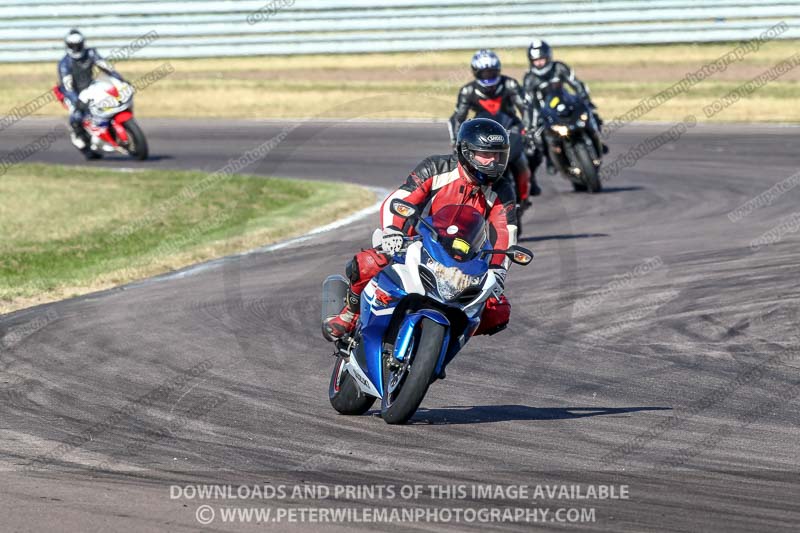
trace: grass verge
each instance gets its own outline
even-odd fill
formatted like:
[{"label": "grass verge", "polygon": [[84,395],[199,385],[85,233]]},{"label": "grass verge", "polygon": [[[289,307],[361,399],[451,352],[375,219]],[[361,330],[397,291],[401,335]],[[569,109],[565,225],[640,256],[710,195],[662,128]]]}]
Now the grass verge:
[{"label": "grass verge", "polygon": [[[446,118],[452,113],[458,88],[470,78],[469,51],[438,52],[323,56],[324,55],[178,60],[121,61],[116,67],[129,79],[136,80],[168,61],[175,71],[141,91],[136,97],[137,113],[143,117],[321,118]],[[579,77],[589,83],[594,98],[606,120],[625,113],[646,97],[656,94],[736,47],[730,43],[581,48],[558,48],[555,55],[574,67]],[[798,51],[798,41],[772,41],[663,105],[642,116],[640,120],[678,121],[691,112],[706,121],[701,108]],[[800,122],[800,106],[794,105],[800,84],[800,71],[790,71],[714,117],[714,121],[765,121]],[[21,106],[47,91],[55,82],[53,64],[4,64],[0,68],[0,112]],[[524,49],[499,50],[506,74],[521,78],[527,66]],[[64,115],[64,111],[54,102],[39,110],[37,114]]]},{"label": "grass verge", "polygon": [[0,245],[0,314],[31,305],[95,291],[176,269],[198,262],[242,251],[300,234],[375,202],[374,193],[354,185],[237,175],[225,176],[195,195],[185,193],[209,175],[201,172],[152,170],[136,172],[29,164],[12,167],[0,180],[0,227],[4,233]]}]

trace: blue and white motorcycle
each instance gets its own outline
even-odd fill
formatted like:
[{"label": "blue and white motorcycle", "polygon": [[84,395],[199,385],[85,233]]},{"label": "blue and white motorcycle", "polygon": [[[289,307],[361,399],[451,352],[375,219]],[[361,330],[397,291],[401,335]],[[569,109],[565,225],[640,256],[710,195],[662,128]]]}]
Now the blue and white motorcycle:
[{"label": "blue and white motorcycle", "polygon": [[[491,250],[485,219],[480,212],[468,205],[450,205],[438,210],[434,216],[420,218],[412,204],[396,199],[390,205],[391,212],[407,221],[406,228],[415,225],[417,235],[405,238],[403,249],[395,254],[391,263],[369,282],[361,296],[359,321],[353,333],[336,341],[336,360],[330,382],[329,397],[332,405],[339,413],[351,415],[365,414],[380,397],[382,418],[389,424],[403,424],[413,416],[432,382],[443,375],[444,369],[477,330],[487,298],[503,294],[502,280],[489,268],[491,255],[504,254],[514,263],[526,265],[533,260],[532,252],[514,245],[507,250]],[[343,276],[329,276],[323,284],[322,319],[338,313],[344,304],[348,285]]]}]

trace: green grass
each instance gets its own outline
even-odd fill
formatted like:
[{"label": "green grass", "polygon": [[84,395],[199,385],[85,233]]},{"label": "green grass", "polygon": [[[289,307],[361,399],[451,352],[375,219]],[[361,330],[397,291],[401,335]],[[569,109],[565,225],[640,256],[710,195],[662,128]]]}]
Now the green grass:
[{"label": "green grass", "polygon": [[[448,51],[440,52],[199,59],[122,61],[116,66],[128,78],[134,80],[168,61],[175,71],[138,94],[136,98],[137,113],[144,117],[314,118],[446,118],[452,113],[458,87],[470,79],[469,61],[472,51]],[[608,120],[635,107],[641,99],[655,94],[736,47],[732,43],[633,46],[617,46],[556,49],[556,57],[572,65],[581,79],[588,82],[602,114]],[[677,121],[690,112],[705,120],[701,108],[800,49],[798,40],[766,42],[761,48],[640,118],[644,120]],[[800,122],[800,108],[795,101],[800,88],[800,69],[795,69],[712,118],[716,121],[765,121]],[[55,66],[50,64],[0,64],[0,112],[22,105],[49,89],[55,82]],[[524,48],[499,51],[507,74],[521,78],[527,68]],[[54,102],[41,109],[37,114],[64,115],[64,111]]]},{"label": "green grass", "polygon": [[122,172],[113,170],[27,164],[10,168],[0,179],[0,225],[4,234],[0,244],[0,313],[38,303],[98,290],[171,270],[216,257],[249,249],[302,233],[374,202],[374,194],[357,186],[329,183],[238,175],[222,177],[196,195],[184,194],[209,174],[199,172],[165,171]]}]

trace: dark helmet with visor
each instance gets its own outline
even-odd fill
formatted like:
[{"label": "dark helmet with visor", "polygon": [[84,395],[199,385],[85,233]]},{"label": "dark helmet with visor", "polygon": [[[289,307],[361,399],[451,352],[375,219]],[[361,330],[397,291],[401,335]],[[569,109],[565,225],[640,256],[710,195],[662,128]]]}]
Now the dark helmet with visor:
[{"label": "dark helmet with visor", "polygon": [[537,39],[532,42],[528,49],[528,57],[531,69],[537,75],[542,76],[549,72],[552,65],[552,50],[548,43],[542,40]]},{"label": "dark helmet with visor", "polygon": [[493,120],[485,118],[477,118],[463,122],[459,130],[456,143],[457,157],[465,171],[480,184],[492,183],[503,176],[508,163],[510,143],[508,133],[503,126]]},{"label": "dark helmet with visor", "polygon": [[65,38],[65,45],[69,56],[74,59],[80,59],[84,56],[85,50],[85,40],[81,32],[76,29],[72,29]]}]

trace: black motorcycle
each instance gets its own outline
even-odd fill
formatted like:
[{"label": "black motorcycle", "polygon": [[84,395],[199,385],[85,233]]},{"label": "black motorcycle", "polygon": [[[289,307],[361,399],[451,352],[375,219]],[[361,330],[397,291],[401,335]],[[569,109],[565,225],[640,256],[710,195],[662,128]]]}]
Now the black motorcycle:
[{"label": "black motorcycle", "polygon": [[603,146],[599,136],[597,123],[592,111],[580,97],[570,92],[560,82],[544,82],[537,90],[541,112],[542,138],[547,156],[553,167],[571,182],[575,191],[595,193],[601,191],[602,187],[599,171],[602,162]]}]

